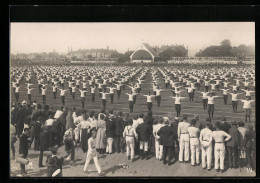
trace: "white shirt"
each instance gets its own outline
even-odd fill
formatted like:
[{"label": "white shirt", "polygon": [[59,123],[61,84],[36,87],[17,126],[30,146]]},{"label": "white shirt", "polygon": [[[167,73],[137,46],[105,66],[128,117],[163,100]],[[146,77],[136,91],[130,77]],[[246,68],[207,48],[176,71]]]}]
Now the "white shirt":
[{"label": "white shirt", "polygon": [[56,92],[57,87],[55,86],[51,87],[53,88],[53,92]]},{"label": "white shirt", "polygon": [[255,100],[242,100],[240,101],[244,103],[243,106],[244,109],[250,109],[251,107],[251,103]]},{"label": "white shirt", "polygon": [[202,97],[203,99],[207,99],[207,96],[208,92],[200,92],[202,93]]},{"label": "white shirt", "polygon": [[156,89],[156,95],[159,96],[161,95],[161,90],[160,89]]},{"label": "white shirt", "polygon": [[230,93],[230,94],[232,97],[232,101],[237,101],[237,99],[238,93],[234,94],[235,93]]},{"label": "white shirt", "polygon": [[42,88],[42,95],[46,95],[46,92],[47,88],[45,89]]},{"label": "white shirt", "polygon": [[147,100],[147,102],[152,102],[152,96],[150,95],[151,96],[147,95],[146,94]]},{"label": "white shirt", "polygon": [[106,100],[106,93],[101,93],[102,95],[102,99]]},{"label": "white shirt", "polygon": [[80,94],[81,92],[80,97],[85,97],[85,92],[87,91],[81,90],[80,89]]},{"label": "white shirt", "polygon": [[192,93],[193,92],[193,88],[189,87],[188,89],[188,93]]},{"label": "white shirt", "polygon": [[95,87],[92,88],[91,86],[91,93],[95,93]]},{"label": "white shirt", "polygon": [[217,98],[213,96],[212,97],[208,96],[208,104],[214,104],[214,98]]},{"label": "white shirt", "polygon": [[60,118],[63,113],[63,111],[57,110],[54,116],[55,120],[56,119]]},{"label": "white shirt", "polygon": [[133,95],[131,94],[127,95],[129,96],[129,100],[128,98],[129,101],[133,101]]},{"label": "white shirt", "polygon": [[175,104],[181,104],[181,97],[175,97]]},{"label": "white shirt", "polygon": [[60,96],[64,96],[65,95],[65,91],[67,91],[62,89],[60,91]]},{"label": "white shirt", "polygon": [[27,88],[29,89],[27,89],[27,94],[31,94],[32,89]]},{"label": "white shirt", "polygon": [[15,93],[19,93],[19,88],[21,87],[16,87],[15,89]]},{"label": "white shirt", "polygon": [[50,119],[46,120],[46,125],[48,126],[52,126],[54,122],[54,120],[53,119]]}]

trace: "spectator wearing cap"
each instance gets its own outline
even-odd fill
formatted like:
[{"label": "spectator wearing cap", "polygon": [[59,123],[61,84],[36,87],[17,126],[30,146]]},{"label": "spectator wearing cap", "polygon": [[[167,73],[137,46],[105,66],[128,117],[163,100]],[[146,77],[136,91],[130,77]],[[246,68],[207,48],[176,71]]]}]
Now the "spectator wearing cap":
[{"label": "spectator wearing cap", "polygon": [[140,155],[141,159],[144,159],[145,156],[147,161],[148,159],[148,141],[149,141],[152,134],[152,128],[147,122],[143,122],[136,127],[136,131],[138,135],[139,139],[140,151]]},{"label": "spectator wearing cap", "polygon": [[121,150],[122,154],[124,150],[123,147],[123,132],[125,127],[124,123],[125,123],[123,118],[122,117],[122,113],[120,110],[116,118],[115,119],[115,132],[114,143],[114,147],[116,152],[120,153]]},{"label": "spectator wearing cap", "polygon": [[218,173],[220,168],[221,173],[225,172],[224,171],[225,152],[225,142],[230,140],[231,138],[231,136],[227,133],[222,130],[221,131],[221,127],[220,122],[216,122],[215,125],[216,130],[212,133],[213,140],[215,141],[214,153],[215,159],[215,168]]},{"label": "spectator wearing cap", "polygon": [[48,150],[49,146],[49,135],[47,130],[47,126],[45,125],[41,127],[40,138],[40,148],[39,163],[39,168],[44,166],[42,164],[43,156],[43,152]]},{"label": "spectator wearing cap", "polygon": [[166,157],[168,157],[168,165],[171,165],[172,158],[174,157],[173,153],[175,153],[174,146],[175,148],[174,138],[175,134],[174,136],[175,131],[174,128],[170,127],[169,119],[168,117],[164,117],[163,120],[164,126],[161,127],[157,133],[157,134],[160,138],[160,145],[163,145],[163,164],[166,164]]},{"label": "spectator wearing cap", "polygon": [[213,133],[210,129],[210,125],[211,125],[209,121],[206,121],[204,125],[204,128],[201,130],[200,135],[201,152],[202,168],[205,169],[207,168],[208,172],[209,171],[211,170],[212,152],[212,133]]},{"label": "spectator wearing cap", "polygon": [[200,156],[200,147],[199,138],[200,132],[199,128],[195,127],[196,123],[196,120],[194,119],[192,119],[190,125],[190,127],[188,127],[188,131],[190,140],[191,159],[191,165],[194,166],[195,166],[195,162],[197,166],[198,164],[199,166]]},{"label": "spectator wearing cap", "polygon": [[106,153],[112,154],[113,152],[113,144],[115,136],[115,117],[113,111],[114,110],[110,110],[109,112],[109,116],[107,117],[106,118],[106,134],[107,142]]},{"label": "spectator wearing cap", "polygon": [[156,159],[161,160],[162,160],[163,156],[163,146],[164,145],[160,144],[160,136],[157,135],[157,134],[160,129],[160,128],[164,126],[163,121],[163,120],[161,117],[158,121],[158,124],[154,125],[153,129],[153,133],[155,140],[155,155]]},{"label": "spectator wearing cap", "polygon": [[129,161],[130,159],[130,157],[132,162],[134,161],[135,153],[135,139],[138,139],[138,136],[135,129],[132,125],[133,125],[133,120],[131,119],[127,119],[126,123],[127,125],[124,129],[123,134],[123,138],[125,138],[126,146],[126,154],[128,158]]},{"label": "spectator wearing cap", "polygon": [[227,133],[229,133],[229,129],[231,128],[231,125],[227,122],[225,117],[224,116],[221,120],[221,129]]},{"label": "spectator wearing cap", "polygon": [[238,160],[238,151],[240,143],[239,142],[239,132],[237,128],[237,122],[233,121],[232,123],[231,121],[231,128],[229,130],[229,135],[231,136],[231,140],[226,143],[227,149],[228,154],[229,166],[232,170],[232,168],[237,168]]},{"label": "spectator wearing cap", "polygon": [[190,123],[188,123],[188,116],[189,115],[185,114],[183,116],[183,120],[184,121],[180,122],[179,121],[178,130],[177,134],[178,132],[179,149],[179,162],[182,163],[183,161],[188,162],[189,160],[189,141],[190,141],[188,132],[188,128],[190,125]]},{"label": "spectator wearing cap", "polygon": [[174,130],[174,135],[175,133],[174,140],[177,148],[175,150],[175,154],[174,152],[176,161],[178,158],[179,147],[178,134],[178,127],[180,119],[180,117],[176,117],[175,116],[174,121],[175,122],[171,123],[171,126]]}]

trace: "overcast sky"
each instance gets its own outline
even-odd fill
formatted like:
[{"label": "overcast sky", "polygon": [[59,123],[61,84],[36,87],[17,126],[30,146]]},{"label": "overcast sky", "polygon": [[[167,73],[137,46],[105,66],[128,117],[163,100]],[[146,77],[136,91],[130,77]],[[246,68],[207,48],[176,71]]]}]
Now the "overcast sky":
[{"label": "overcast sky", "polygon": [[11,43],[11,53],[15,54],[17,53],[50,52],[54,50],[61,53],[67,53],[68,46],[72,46],[72,50],[96,48],[106,48],[108,45],[110,49],[115,49],[119,52],[123,53],[128,50],[135,50],[143,40],[153,46],[157,46],[175,44],[183,44],[189,47],[189,56],[193,56],[199,49],[202,49],[210,45],[219,45],[223,39],[230,39],[232,46],[237,46],[241,44],[251,45],[255,45],[255,26],[254,22],[243,22],[197,23],[192,23],[186,22],[188,23],[11,23],[10,41]]}]

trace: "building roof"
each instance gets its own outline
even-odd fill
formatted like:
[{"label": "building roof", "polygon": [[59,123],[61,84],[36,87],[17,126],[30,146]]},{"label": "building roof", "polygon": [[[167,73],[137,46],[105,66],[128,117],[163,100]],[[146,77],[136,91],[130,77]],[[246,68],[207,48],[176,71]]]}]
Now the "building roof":
[{"label": "building roof", "polygon": [[155,57],[159,57],[159,56],[155,50],[147,43],[142,43],[153,55]]}]

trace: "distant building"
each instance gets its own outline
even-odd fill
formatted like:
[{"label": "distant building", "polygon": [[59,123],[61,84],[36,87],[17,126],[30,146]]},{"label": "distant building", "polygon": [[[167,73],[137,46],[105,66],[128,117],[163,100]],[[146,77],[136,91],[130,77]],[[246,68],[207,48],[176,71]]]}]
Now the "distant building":
[{"label": "distant building", "polygon": [[109,50],[109,47],[106,48],[108,49],[82,49],[84,50],[79,49],[78,51],[69,51],[67,55],[68,58],[83,60],[103,60],[111,58],[117,51],[115,50]]},{"label": "distant building", "polygon": [[159,60],[159,56],[156,50],[153,48],[147,43],[141,43],[141,44],[133,53],[130,57],[130,61],[135,62],[153,62]]}]

